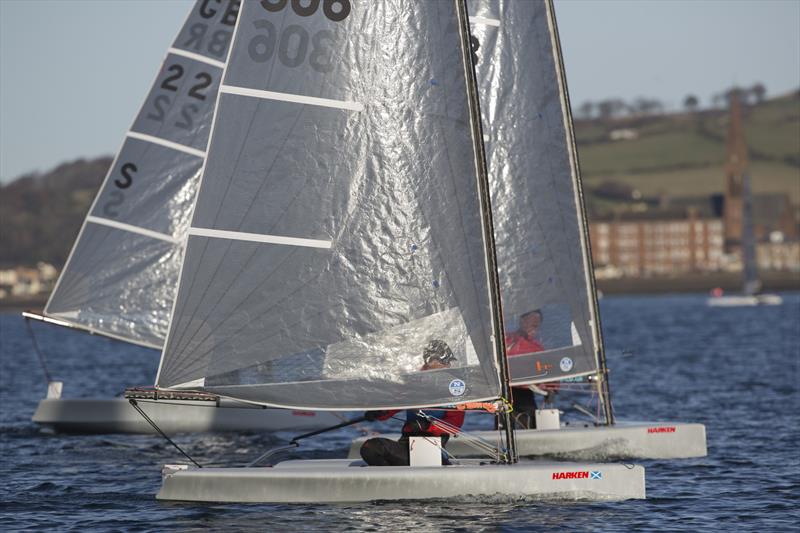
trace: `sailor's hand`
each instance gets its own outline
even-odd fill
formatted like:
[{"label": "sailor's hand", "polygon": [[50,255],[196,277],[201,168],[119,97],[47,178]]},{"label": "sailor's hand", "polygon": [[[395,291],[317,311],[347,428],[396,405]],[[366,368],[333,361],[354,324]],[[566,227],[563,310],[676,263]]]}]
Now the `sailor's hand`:
[{"label": "sailor's hand", "polygon": [[365,420],[371,422],[379,419],[387,414],[387,411],[377,410],[379,411],[369,411],[365,412],[364,416]]}]

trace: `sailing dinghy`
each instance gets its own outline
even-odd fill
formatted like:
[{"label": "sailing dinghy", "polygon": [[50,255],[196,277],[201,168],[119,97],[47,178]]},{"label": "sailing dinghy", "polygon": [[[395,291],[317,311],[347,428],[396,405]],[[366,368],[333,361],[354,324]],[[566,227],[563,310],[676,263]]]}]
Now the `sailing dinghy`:
[{"label": "sailing dinghy", "polygon": [[[509,380],[502,330],[487,178],[466,8],[463,0],[432,2],[384,2],[341,0],[308,3],[244,0],[220,91],[210,143],[181,271],[178,293],[156,383],[158,392],[197,391],[270,406],[335,411],[499,406],[505,429],[494,434],[501,442],[487,459],[442,462],[440,445],[431,441],[427,460],[416,460],[412,441],[410,466],[377,467],[349,459],[283,461],[269,467],[215,468],[165,467],[158,499],[225,502],[326,502],[496,496],[514,498],[613,500],[645,497],[644,468],[633,465],[517,461],[508,410]],[[449,367],[421,371],[422,352],[431,341],[448,344],[456,358]]]},{"label": "sailing dinghy", "polygon": [[[778,295],[761,292],[762,284],[758,274],[756,247],[756,238],[754,229],[752,185],[748,164],[748,151],[744,135],[742,121],[741,100],[738,91],[733,91],[730,100],[730,119],[727,142],[726,171],[730,186],[740,189],[741,207],[741,217],[737,221],[734,213],[726,215],[726,223],[741,223],[741,251],[743,284],[741,294],[713,294],[707,301],[708,306],[721,307],[732,307],[770,305],[782,305],[782,298]],[[726,204],[736,202],[731,195],[726,197],[725,210],[735,210],[736,206]]]},{"label": "sailing dinghy", "polygon": [[[239,1],[213,2],[197,0],[167,55],[158,75],[90,209],[70,255],[43,313],[22,313],[26,320],[37,320],[160,350],[163,346],[176,289],[180,258],[203,162],[219,83],[239,7]],[[339,420],[329,413],[267,409],[237,402],[212,400],[189,403],[150,402],[143,408],[164,432],[235,431],[239,430],[268,431],[327,426]],[[154,428],[123,398],[61,398],[61,382],[49,383],[48,397],[40,401],[32,421],[50,430],[78,433],[154,433]]]},{"label": "sailing dinghy", "polygon": [[[546,384],[559,383],[560,395],[571,393],[590,397],[588,409],[577,407],[590,418],[588,422],[562,424],[557,409],[540,409],[536,428],[515,431],[519,456],[586,460],[679,458],[698,457],[707,455],[705,428],[702,424],[675,422],[618,422],[613,413],[590,253],[588,232],[564,70],[552,3],[543,1],[527,2],[488,0],[470,0],[471,41],[482,110],[498,270],[512,387],[531,387],[542,393]],[[536,351],[513,350],[521,315],[539,314]],[[456,455],[475,455],[476,450],[457,437],[448,445]],[[353,441],[349,455],[356,458],[363,438]],[[474,432],[479,437],[492,440],[492,432]]]}]

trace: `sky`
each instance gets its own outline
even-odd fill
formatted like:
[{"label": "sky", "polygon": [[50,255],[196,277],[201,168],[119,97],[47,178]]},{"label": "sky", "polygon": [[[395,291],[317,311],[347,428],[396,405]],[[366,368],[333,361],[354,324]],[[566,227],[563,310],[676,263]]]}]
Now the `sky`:
[{"label": "sky", "polygon": [[[27,172],[49,170],[64,161],[112,154],[118,149],[159,68],[161,62],[192,4],[192,0],[0,0],[0,182],[5,183]],[[556,12],[572,106],[577,109],[583,102],[615,98],[631,101],[639,97],[654,98],[677,110],[688,93],[699,97],[702,106],[709,104],[712,96],[733,85],[748,87],[758,82],[765,84],[768,96],[783,94],[800,87],[800,0],[556,0]]]}]

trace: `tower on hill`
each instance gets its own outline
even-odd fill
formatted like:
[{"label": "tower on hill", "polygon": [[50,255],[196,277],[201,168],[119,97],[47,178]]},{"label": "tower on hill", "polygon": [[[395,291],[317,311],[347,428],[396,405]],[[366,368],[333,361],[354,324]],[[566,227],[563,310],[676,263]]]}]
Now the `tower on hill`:
[{"label": "tower on hill", "polygon": [[724,245],[725,253],[731,254],[736,253],[741,249],[743,228],[744,190],[745,175],[748,169],[748,162],[747,147],[742,124],[742,116],[740,95],[738,90],[734,90],[731,95],[730,104],[729,126],[726,149],[725,174],[726,178],[723,216],[724,224]]}]

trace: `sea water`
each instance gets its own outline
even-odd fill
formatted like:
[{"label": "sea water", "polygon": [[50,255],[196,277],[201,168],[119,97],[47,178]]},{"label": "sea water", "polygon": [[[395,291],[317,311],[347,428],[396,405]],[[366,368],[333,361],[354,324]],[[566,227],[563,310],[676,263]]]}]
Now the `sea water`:
[{"label": "sea water", "polygon": [[[647,500],[610,503],[556,503],[496,500],[385,502],[340,505],[307,505],[163,503],[155,500],[162,463],[183,462],[178,453],[158,437],[115,435],[83,436],[44,434],[30,420],[38,401],[46,393],[46,383],[22,319],[13,313],[0,316],[0,530],[234,531],[393,531],[402,530],[514,531],[537,530],[588,531],[788,531],[800,524],[800,392],[800,294],[785,294],[782,307],[708,308],[702,295],[607,297],[601,301],[602,323],[607,347],[615,412],[621,420],[673,420],[704,423],[707,428],[709,457],[689,460],[636,461],[646,467]],[[42,324],[32,324],[52,377],[64,382],[64,397],[115,396],[127,385],[152,385],[159,353]],[[269,448],[284,443],[291,435],[224,435],[182,436],[175,439],[201,463],[242,464]],[[305,440],[298,457],[333,457],[345,455],[351,438],[360,434],[355,428]]]}]

